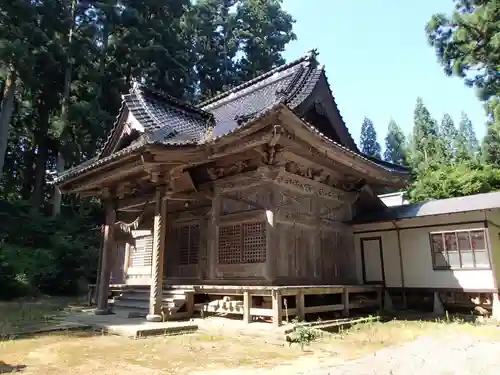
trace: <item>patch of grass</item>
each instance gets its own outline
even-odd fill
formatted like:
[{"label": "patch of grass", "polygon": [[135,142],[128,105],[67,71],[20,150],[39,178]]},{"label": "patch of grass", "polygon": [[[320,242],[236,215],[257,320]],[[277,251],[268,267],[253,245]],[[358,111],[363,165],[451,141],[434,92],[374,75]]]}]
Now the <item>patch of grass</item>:
[{"label": "patch of grass", "polygon": [[3,337],[33,329],[37,329],[51,323],[50,317],[56,315],[63,313],[65,311],[72,311],[81,309],[84,300],[73,298],[54,298],[46,297],[39,299],[22,299],[14,301],[4,302],[0,302],[0,337]]},{"label": "patch of grass", "polygon": [[41,336],[36,338],[0,342],[0,352],[4,361],[11,364],[21,364],[27,366],[22,373],[44,375],[48,374],[61,375],[69,373],[77,375],[104,371],[107,374],[125,375],[166,373],[174,375],[180,375],[199,370],[213,370],[236,367],[246,367],[257,368],[276,365],[284,361],[296,359],[304,354],[300,350],[264,344],[257,340],[198,333],[181,336],[163,336],[137,340],[97,333],[93,335],[78,335],[75,331]]},{"label": "patch of grass", "polygon": [[94,332],[78,332],[73,331],[53,333],[21,340],[0,341],[1,362],[9,366],[25,366],[22,373],[30,375],[65,375],[69,373],[73,375],[81,375],[100,372],[112,375],[151,375],[162,374],[183,375],[194,371],[209,370],[217,371],[222,369],[243,367],[255,369],[275,366],[288,362],[293,369],[302,366],[307,369],[322,361],[354,359],[363,355],[391,345],[398,345],[424,335],[454,335],[462,333],[477,335],[500,340],[500,327],[465,322],[459,319],[450,318],[445,320],[427,321],[394,320],[387,322],[374,321],[356,324],[347,330],[332,334],[326,333],[318,340],[312,342],[305,352],[301,350],[299,345],[282,347],[266,344],[259,340],[236,335],[228,336],[200,332],[187,335],[169,336],[159,336],[136,340]]}]

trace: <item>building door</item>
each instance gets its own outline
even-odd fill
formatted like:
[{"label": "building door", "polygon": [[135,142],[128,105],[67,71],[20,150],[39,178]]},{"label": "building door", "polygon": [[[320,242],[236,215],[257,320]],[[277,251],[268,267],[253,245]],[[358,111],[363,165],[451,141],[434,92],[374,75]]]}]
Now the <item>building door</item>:
[{"label": "building door", "polygon": [[369,238],[361,238],[361,255],[362,259],[363,281],[367,284],[381,284],[385,285],[383,254],[382,241],[381,237],[371,237]]}]

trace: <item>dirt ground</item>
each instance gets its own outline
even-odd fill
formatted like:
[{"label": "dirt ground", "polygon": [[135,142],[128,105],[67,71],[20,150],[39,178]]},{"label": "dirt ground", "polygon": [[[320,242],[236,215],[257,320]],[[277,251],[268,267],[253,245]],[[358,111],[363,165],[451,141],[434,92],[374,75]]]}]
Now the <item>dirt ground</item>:
[{"label": "dirt ground", "polygon": [[[469,372],[443,372],[431,370],[459,352],[465,353],[467,358],[482,355],[500,359],[500,329],[494,325],[480,325],[456,321],[414,321],[394,320],[389,322],[376,322],[357,325],[347,331],[332,335],[326,334],[303,351],[295,343],[290,347],[265,344],[257,339],[239,336],[199,333],[177,336],[155,337],[135,340],[91,332],[63,332],[27,337],[4,336],[4,340],[0,342],[0,373],[20,372],[24,374],[51,375],[82,375],[98,373],[111,375],[160,374],[184,375],[193,374],[216,375],[277,374],[337,375],[352,374],[416,374],[433,372],[433,374],[469,374]],[[12,306],[0,305],[0,320],[4,320],[3,327],[20,327],[24,324],[19,317],[13,325],[16,314]],[[24,322],[29,325],[45,323],[43,317],[51,311],[46,307],[38,309],[32,306],[24,314]],[[417,368],[428,367],[427,372],[400,372],[409,365]],[[428,364],[424,358],[434,358],[434,363]],[[443,356],[436,357],[437,352],[442,350]],[[63,304],[54,303],[59,310]],[[5,324],[5,317],[9,317],[9,322]]]}]

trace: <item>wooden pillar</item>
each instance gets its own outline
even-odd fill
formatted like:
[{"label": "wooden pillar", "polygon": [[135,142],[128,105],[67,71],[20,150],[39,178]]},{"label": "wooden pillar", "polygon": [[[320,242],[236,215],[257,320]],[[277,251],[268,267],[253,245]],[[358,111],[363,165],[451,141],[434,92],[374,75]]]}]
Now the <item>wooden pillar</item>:
[{"label": "wooden pillar", "polygon": [[500,321],[500,300],[499,293],[492,293],[492,312],[491,317],[496,320],[499,321]]},{"label": "wooden pillar", "polygon": [[350,313],[349,302],[349,291],[347,287],[344,287],[343,290],[342,296],[343,312],[343,316],[345,317],[349,317]]},{"label": "wooden pillar", "polygon": [[320,217],[321,209],[320,205],[321,203],[319,199],[316,195],[313,195],[311,199],[311,206],[313,214],[315,217],[315,224],[311,231],[311,246],[310,253],[312,258],[313,272],[312,279],[319,279],[323,276],[321,271],[322,267],[321,260],[322,262],[322,244],[321,233],[322,235],[321,226],[321,221]]},{"label": "wooden pillar", "polygon": [[116,216],[115,203],[113,197],[108,197],[104,203],[105,209],[105,222],[102,251],[100,263],[100,273],[97,288],[97,307],[95,311],[95,315],[104,315],[109,314],[108,298],[109,294],[109,285],[111,273],[111,266],[112,264],[111,257],[113,253],[113,249],[115,245],[113,235],[113,227],[116,220]]},{"label": "wooden pillar", "polygon": [[299,291],[296,296],[296,316],[299,321],[304,321],[305,319],[305,298],[304,293],[303,291]]},{"label": "wooden pillar", "polygon": [[273,320],[273,324],[276,326],[280,326],[282,321],[282,298],[281,294],[279,290],[273,290],[272,293],[272,300]]},{"label": "wooden pillar", "polygon": [[215,187],[214,191],[214,195],[212,201],[212,206],[210,214],[210,219],[208,223],[207,243],[208,259],[208,270],[207,274],[209,279],[216,279],[216,272],[218,261],[218,247],[219,225],[221,205],[221,197],[219,188]]},{"label": "wooden pillar", "polygon": [[272,181],[267,185],[269,190],[269,205],[266,211],[266,253],[265,276],[267,282],[272,285],[276,279],[277,261],[278,245],[279,247],[278,238],[279,234],[277,230],[276,219],[276,214],[277,212],[276,207],[278,204],[278,188]]},{"label": "wooden pillar", "polygon": [[99,287],[101,278],[102,266],[102,258],[104,250],[104,244],[105,224],[104,224],[101,230],[101,235],[100,246],[98,256],[97,274],[95,287],[91,290],[89,292],[91,293],[89,297],[89,306],[96,305],[99,297]]},{"label": "wooden pillar", "polygon": [[156,191],[154,224],[153,229],[153,244],[152,265],[152,269],[150,294],[149,313],[145,318],[149,321],[162,321],[162,306],[163,284],[164,259],[166,231],[167,207],[167,201],[165,197],[165,187],[158,187]]},{"label": "wooden pillar", "polygon": [[205,216],[200,223],[200,243],[198,264],[197,266],[198,270],[197,272],[199,280],[205,280],[207,277],[207,270],[209,250],[209,231],[210,223]]},{"label": "wooden pillar", "polygon": [[123,282],[126,283],[128,276],[128,269],[130,262],[130,251],[131,245],[128,243],[126,243],[125,246],[124,258],[123,267]]},{"label": "wooden pillar", "polygon": [[186,298],[186,310],[189,318],[191,318],[194,314],[194,292],[189,292],[185,294]]},{"label": "wooden pillar", "polygon": [[243,319],[244,323],[250,323],[252,320],[251,313],[250,313],[252,306],[252,298],[251,294],[247,291],[244,291],[243,296]]}]

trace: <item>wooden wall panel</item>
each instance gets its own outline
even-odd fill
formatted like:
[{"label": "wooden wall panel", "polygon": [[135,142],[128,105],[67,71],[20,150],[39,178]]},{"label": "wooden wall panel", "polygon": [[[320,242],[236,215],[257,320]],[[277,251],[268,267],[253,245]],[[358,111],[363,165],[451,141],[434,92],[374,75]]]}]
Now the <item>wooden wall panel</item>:
[{"label": "wooden wall panel", "polygon": [[110,283],[113,284],[120,284],[125,283],[125,272],[124,268],[125,260],[125,246],[126,246],[125,242],[118,242],[113,250],[111,270]]},{"label": "wooden wall panel", "polygon": [[352,260],[354,256],[354,245],[351,231],[341,223],[350,219],[351,213],[350,202],[337,199],[328,199],[313,195],[303,193],[280,186],[278,204],[278,223],[276,228],[278,232],[277,265],[278,278],[319,284],[324,283],[342,283],[352,280],[351,276],[355,274],[355,265]]},{"label": "wooden wall panel", "polygon": [[201,244],[207,241],[206,236],[207,231],[202,227],[207,225],[206,220],[191,220],[189,221],[178,221],[171,224],[168,229],[167,234],[165,250],[165,278],[184,278],[195,279],[200,277],[202,272],[200,268],[203,263],[205,256],[204,252],[205,246]]}]

